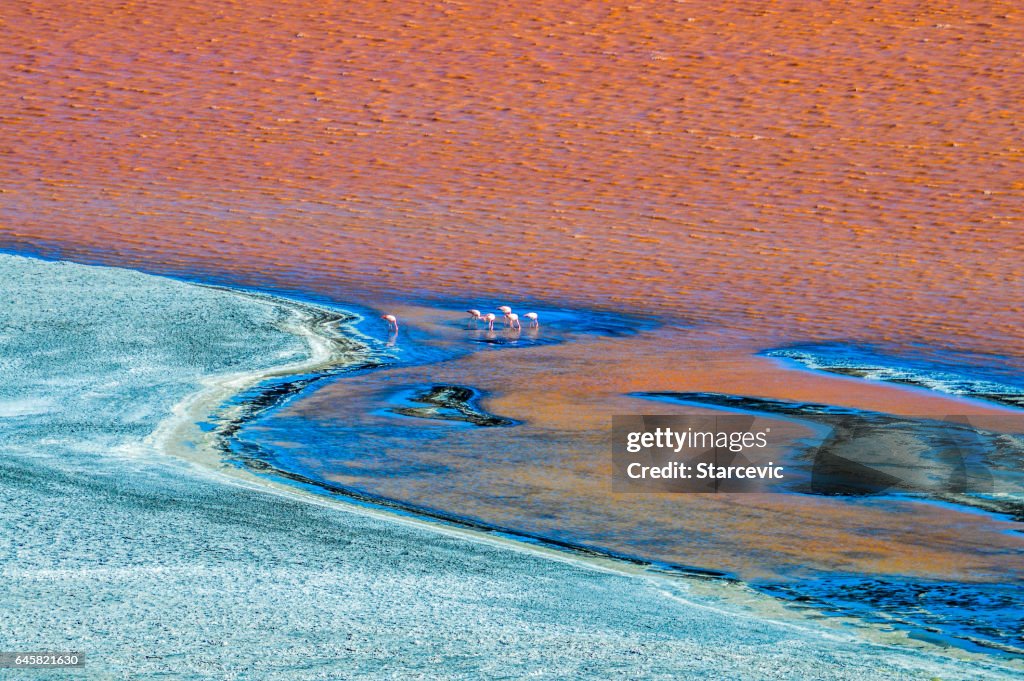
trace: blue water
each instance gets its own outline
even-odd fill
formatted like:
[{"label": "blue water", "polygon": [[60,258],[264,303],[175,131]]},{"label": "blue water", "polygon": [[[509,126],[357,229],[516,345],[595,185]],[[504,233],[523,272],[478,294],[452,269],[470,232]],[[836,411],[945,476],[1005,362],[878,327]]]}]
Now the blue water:
[{"label": "blue water", "polygon": [[1024,409],[1024,369],[1017,358],[959,352],[921,346],[898,348],[867,344],[826,343],[822,344],[801,344],[764,351],[763,355],[779,358],[804,368],[869,380],[880,381],[926,389],[954,396],[988,401],[1014,408]]},{"label": "blue water", "polygon": [[758,584],[759,590],[785,599],[795,606],[805,606],[830,615],[849,616],[908,630],[914,637],[979,652],[988,652],[994,648],[1012,656],[1024,656],[1024,595],[1019,584],[971,583],[835,575],[824,578],[793,583]]}]

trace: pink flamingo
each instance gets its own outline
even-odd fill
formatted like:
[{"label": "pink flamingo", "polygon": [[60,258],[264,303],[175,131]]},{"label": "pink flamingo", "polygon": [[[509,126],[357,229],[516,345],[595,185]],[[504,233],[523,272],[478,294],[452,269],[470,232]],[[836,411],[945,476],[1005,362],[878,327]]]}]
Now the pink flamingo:
[{"label": "pink flamingo", "polygon": [[480,311],[475,309],[469,309],[467,311],[470,317],[470,323],[475,327],[477,322],[482,320],[483,318]]},{"label": "pink flamingo", "polygon": [[509,316],[511,313],[512,308],[509,306],[499,306],[497,309],[503,313],[504,317],[504,324],[507,326],[509,323]]},{"label": "pink flamingo", "polygon": [[496,317],[493,313],[489,313],[482,316],[482,320],[487,322],[489,331],[493,331],[493,324],[496,318]]},{"label": "pink flamingo", "polygon": [[386,314],[381,316],[382,319],[386,320],[389,330],[397,333],[399,325],[397,319],[394,315]]},{"label": "pink flamingo", "polygon": [[538,314],[534,312],[529,312],[524,315],[525,318],[530,319],[529,326],[534,328],[539,327]]},{"label": "pink flamingo", "polygon": [[521,326],[518,314],[509,312],[506,316],[508,320],[508,322],[510,329],[514,329],[521,330]]}]

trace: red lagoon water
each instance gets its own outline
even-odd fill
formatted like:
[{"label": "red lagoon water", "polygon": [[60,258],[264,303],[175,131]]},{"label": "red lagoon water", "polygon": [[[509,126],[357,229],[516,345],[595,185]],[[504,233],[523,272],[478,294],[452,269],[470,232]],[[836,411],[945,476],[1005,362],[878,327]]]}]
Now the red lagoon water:
[{"label": "red lagoon water", "polygon": [[235,280],[377,301],[420,291],[650,310],[776,337],[837,336],[926,342],[1002,352],[1016,348],[1021,304],[1023,182],[1024,16],[1015,2],[960,2],[933,9],[916,2],[770,3],[546,3],[542,4],[323,2],[101,2],[26,2],[4,9],[0,61],[6,76],[0,96],[0,246],[167,271],[217,273]]}]

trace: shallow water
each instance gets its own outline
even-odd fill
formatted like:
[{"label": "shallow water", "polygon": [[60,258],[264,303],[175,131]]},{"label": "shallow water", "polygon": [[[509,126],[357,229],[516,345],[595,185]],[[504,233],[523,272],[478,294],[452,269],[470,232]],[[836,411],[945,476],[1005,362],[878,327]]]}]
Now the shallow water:
[{"label": "shallow water", "polygon": [[[646,328],[621,336],[595,334],[585,311],[575,311],[571,328],[555,323],[536,332],[549,341],[518,346],[515,332],[497,331],[506,343],[480,346],[477,331],[464,327],[457,310],[403,307],[407,328],[384,344],[392,358],[383,367],[334,378],[242,427],[230,451],[237,462],[257,461],[342,494],[440,518],[486,526],[526,540],[542,540],[683,569],[729,574],[778,593],[800,591],[796,578],[826,581],[858,574],[893,580],[896,593],[925,582],[963,582],[961,592],[983,598],[991,583],[1018,583],[1024,573],[1024,544],[1018,520],[1022,502],[1020,438],[1000,434],[1023,432],[1021,415],[975,403],[953,403],[941,395],[887,388],[896,409],[908,399],[922,401],[941,419],[944,409],[975,411],[971,427],[957,439],[972,473],[967,487],[936,486],[931,477],[946,478],[955,467],[944,452],[952,433],[930,417],[897,417],[850,407],[703,393],[644,393],[637,386],[693,384],[695,374],[720,387],[719,372],[682,365],[666,372],[663,352],[616,369],[604,351],[618,343],[662,346],[662,330]],[[673,494],[640,495],[611,493],[610,418],[615,413],[693,413],[694,409],[740,411],[802,422],[811,427],[840,417],[877,428],[876,445],[867,447],[871,465],[899,476],[908,486],[835,496],[833,491],[808,494],[809,483],[786,485],[785,494],[697,495]],[[1022,649],[1001,632],[1014,630],[1005,608],[993,610],[990,625],[979,625],[982,633],[957,628],[941,617],[899,615],[900,601],[877,599],[870,605],[902,626],[935,629],[935,637],[965,645],[990,643],[1010,651]],[[468,397],[461,413],[449,404],[443,419],[425,407],[424,397],[445,386],[463,387]],[[839,403],[869,401],[879,389],[867,382],[843,379],[850,387]],[[828,375],[801,374],[808,393],[824,394],[818,386],[836,386]],[[901,458],[889,461],[889,435],[885,428],[895,429]],[[632,328],[606,319],[601,328]],[[732,362],[729,367],[743,380],[742,363]]]}]

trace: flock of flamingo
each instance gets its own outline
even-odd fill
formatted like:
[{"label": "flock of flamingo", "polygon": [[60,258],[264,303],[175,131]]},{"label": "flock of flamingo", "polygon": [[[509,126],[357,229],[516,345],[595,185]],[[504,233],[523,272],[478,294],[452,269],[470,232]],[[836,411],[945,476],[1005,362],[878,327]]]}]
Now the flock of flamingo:
[{"label": "flock of flamingo", "polygon": [[[493,313],[482,314],[478,309],[470,309],[466,311],[470,317],[469,323],[475,328],[480,322],[485,322],[489,331],[493,331],[495,321],[498,317]],[[518,330],[522,328],[518,314],[513,312],[510,306],[504,305],[497,308],[503,315],[504,324],[507,328]],[[389,331],[397,333],[399,326],[397,316],[390,314],[385,314],[380,317],[387,322]],[[539,327],[538,314],[534,312],[528,312],[523,315],[529,322],[529,327],[534,328]]]}]

